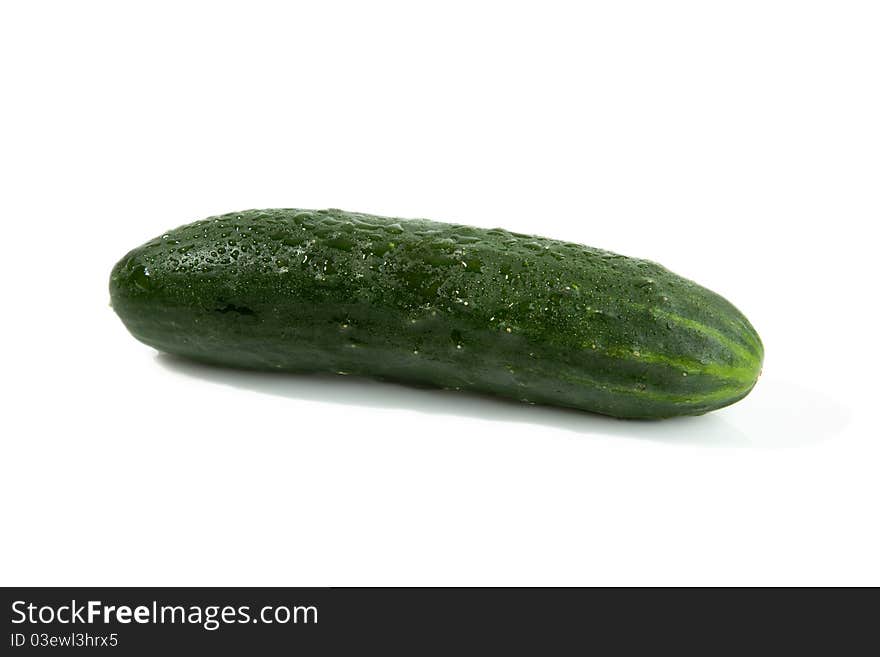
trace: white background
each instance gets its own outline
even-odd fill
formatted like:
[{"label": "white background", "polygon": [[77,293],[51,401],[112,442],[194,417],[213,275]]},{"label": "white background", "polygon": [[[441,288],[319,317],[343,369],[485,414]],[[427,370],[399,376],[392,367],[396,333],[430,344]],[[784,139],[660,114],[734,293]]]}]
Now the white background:
[{"label": "white background", "polygon": [[[880,584],[878,380],[876,226],[880,213],[880,22],[873,2],[446,2],[433,3],[7,2],[0,11],[0,193],[2,197],[2,411],[0,583],[10,585]],[[653,423],[623,422],[580,413],[346,379],[234,373],[175,363],[131,339],[108,305],[108,271],[127,250],[179,224],[229,210],[275,207],[336,207],[393,216],[419,216],[556,237],[653,259],[724,294],[744,311],[763,336],[767,353],[762,380],[743,403],[703,417]]]}]

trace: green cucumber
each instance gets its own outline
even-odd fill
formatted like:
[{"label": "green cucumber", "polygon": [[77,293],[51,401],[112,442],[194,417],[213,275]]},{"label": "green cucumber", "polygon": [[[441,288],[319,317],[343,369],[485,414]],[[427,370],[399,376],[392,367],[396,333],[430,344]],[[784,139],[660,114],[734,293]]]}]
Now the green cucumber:
[{"label": "green cucumber", "polygon": [[111,304],[133,336],[158,350],[213,364],[264,370],[350,374],[408,383],[489,393],[530,402],[575,408],[625,418],[654,418],[700,414],[729,405],[750,393],[761,371],[763,348],[758,335],[744,315],[722,297],[654,263],[576,244],[516,233],[420,220],[403,220],[335,210],[272,209],[229,213],[182,226],[129,252],[113,268],[110,280]]}]

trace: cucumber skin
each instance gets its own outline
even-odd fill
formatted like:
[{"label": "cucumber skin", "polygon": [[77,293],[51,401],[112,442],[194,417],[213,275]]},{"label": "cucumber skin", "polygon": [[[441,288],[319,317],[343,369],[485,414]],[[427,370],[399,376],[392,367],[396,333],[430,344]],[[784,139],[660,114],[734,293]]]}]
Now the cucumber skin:
[{"label": "cucumber skin", "polygon": [[351,374],[415,384],[478,391],[536,403],[569,407],[624,418],[655,418],[701,414],[730,404],[748,395],[760,373],[764,347],[748,320],[724,298],[653,263],[575,244],[508,232],[421,220],[401,220],[335,210],[274,209],[229,213],[182,226],[129,252],[114,266],[110,279],[111,305],[135,338],[159,350],[209,363],[252,369]]}]

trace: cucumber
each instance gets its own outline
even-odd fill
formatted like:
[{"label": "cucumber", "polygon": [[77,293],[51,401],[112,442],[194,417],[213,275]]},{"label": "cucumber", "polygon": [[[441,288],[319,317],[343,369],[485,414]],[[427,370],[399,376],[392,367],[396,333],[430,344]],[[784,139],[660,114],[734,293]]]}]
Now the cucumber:
[{"label": "cucumber", "polygon": [[403,220],[337,210],[270,209],[229,213],[182,226],[129,252],[114,266],[110,279],[111,305],[134,337],[158,350],[208,363],[250,369],[350,374],[421,385],[483,392],[530,402],[575,408],[623,418],[655,418],[701,414],[733,403],[750,393],[762,369],[763,345],[749,321],[724,298],[651,262],[572,243],[515,233],[421,220]]}]

